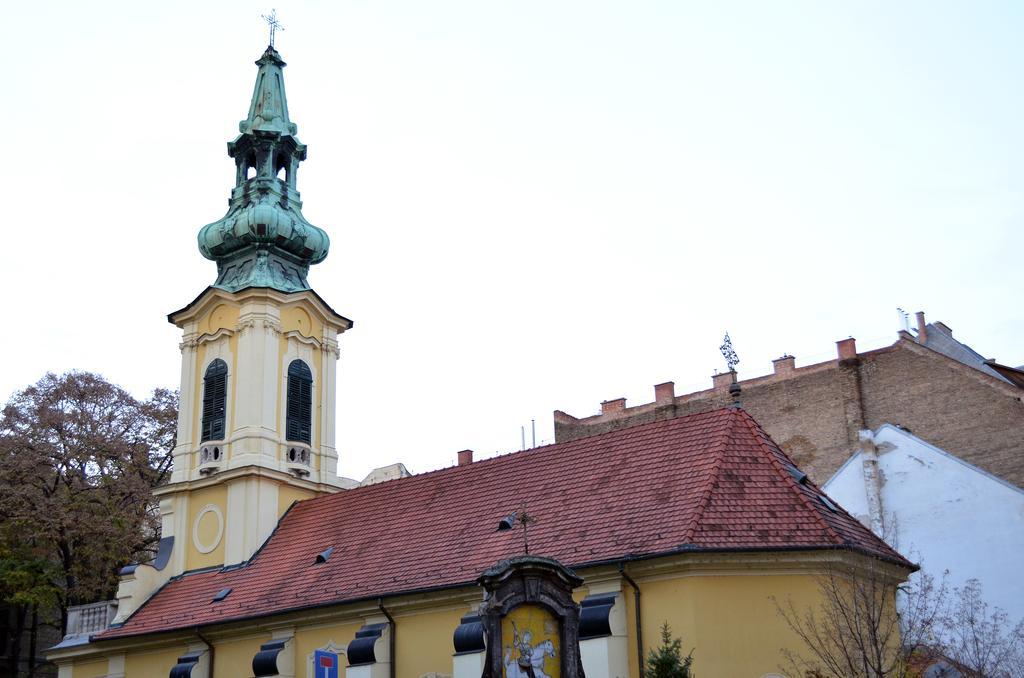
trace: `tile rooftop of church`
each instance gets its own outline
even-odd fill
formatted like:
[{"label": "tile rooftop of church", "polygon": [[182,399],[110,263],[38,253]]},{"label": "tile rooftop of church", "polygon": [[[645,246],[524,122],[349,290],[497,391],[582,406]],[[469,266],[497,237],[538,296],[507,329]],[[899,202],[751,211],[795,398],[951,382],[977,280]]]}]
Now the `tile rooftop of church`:
[{"label": "tile rooftop of church", "polygon": [[642,678],[643,628],[667,622],[701,646],[698,672],[721,675],[762,675],[776,665],[778,648],[797,641],[779,622],[775,598],[813,603],[822,597],[815,577],[825,571],[870,572],[891,592],[915,567],[822,493],[747,411],[735,405],[617,429],[473,463],[467,450],[456,467],[402,478],[402,468],[378,469],[361,483],[337,476],[336,408],[341,335],[353,326],[310,288],[307,270],[327,257],[328,234],[303,219],[295,178],[306,151],[288,114],[280,56],[271,45],[262,55],[248,115],[227,150],[237,169],[227,214],[199,231],[199,250],[217,263],[218,278],[188,305],[168,317],[182,332],[181,399],[171,481],[155,490],[161,521],[160,554],[151,562],[122,568],[116,600],[80,606],[63,642],[48,652],[64,678],[105,676],[220,678],[241,675],[312,676],[318,655],[347,678],[411,678],[434,675],[479,678],[485,660],[499,666],[502,630],[483,638],[481,573],[527,550],[521,529],[497,530],[511,512],[529,511],[529,552],[575,568],[583,583],[571,593],[606,629],[587,638],[587,676]]},{"label": "tile rooftop of church", "polygon": [[[839,507],[830,506],[745,410],[728,408],[691,416],[651,423],[303,501],[294,504],[261,550],[240,566],[188,573],[173,579],[122,625],[96,637],[101,640],[198,626],[403,593],[472,585],[479,573],[497,561],[523,552],[520,530],[496,531],[497,522],[524,503],[538,521],[530,530],[531,552],[554,558],[574,567],[684,552],[847,549],[908,567],[912,565]],[[332,546],[335,556],[317,565],[316,555]],[[230,587],[231,593],[221,602],[210,603],[218,592]]]}]

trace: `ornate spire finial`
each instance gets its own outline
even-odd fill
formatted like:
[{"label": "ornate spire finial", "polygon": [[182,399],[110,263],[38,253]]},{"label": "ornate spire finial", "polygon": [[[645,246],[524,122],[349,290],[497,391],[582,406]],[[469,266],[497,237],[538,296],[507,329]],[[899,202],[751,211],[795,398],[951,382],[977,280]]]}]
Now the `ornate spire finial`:
[{"label": "ornate spire finial", "polygon": [[[301,212],[302,203],[297,188],[297,173],[300,163],[306,159],[306,146],[296,137],[297,129],[289,116],[282,69],[286,64],[271,44],[256,63],[259,68],[247,118],[239,123],[239,135],[228,144],[228,153],[236,163],[236,179],[227,214],[200,230],[198,241],[201,253],[218,264],[218,277],[213,286],[233,292],[249,287],[267,287],[283,292],[294,292],[310,289],[307,279],[308,268],[327,257],[330,243],[326,232],[308,222]],[[272,30],[280,27],[273,12],[268,19]]]},{"label": "ornate spire finial", "polygon": [[731,339],[728,332],[725,332],[723,344],[720,347],[720,351],[725,359],[729,371],[733,372],[740,361],[736,352],[733,347]]},{"label": "ornate spire finial", "polygon": [[272,12],[268,15],[261,15],[264,21],[268,24],[269,30],[269,40],[268,45],[273,49],[275,45],[275,34],[277,30],[285,30],[283,26],[279,22],[276,15],[276,9],[272,9]]}]

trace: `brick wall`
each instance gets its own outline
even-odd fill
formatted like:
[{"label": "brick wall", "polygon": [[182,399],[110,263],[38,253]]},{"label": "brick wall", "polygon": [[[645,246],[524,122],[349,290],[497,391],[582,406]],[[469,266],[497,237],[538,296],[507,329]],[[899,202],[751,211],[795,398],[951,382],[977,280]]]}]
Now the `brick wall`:
[{"label": "brick wall", "polygon": [[[857,448],[858,431],[888,423],[905,427],[917,436],[1018,486],[1024,486],[1024,408],[1021,390],[922,346],[905,336],[888,348],[857,354],[851,339],[838,343],[842,359],[795,369],[790,358],[777,360],[775,374],[739,382],[742,388],[740,402],[815,483],[823,484]],[[563,412],[555,412],[555,440],[561,442],[655,420],[676,417],[726,406],[733,401],[727,389],[733,378],[718,374],[712,389],[636,406],[619,408],[591,417],[577,419]]]}]

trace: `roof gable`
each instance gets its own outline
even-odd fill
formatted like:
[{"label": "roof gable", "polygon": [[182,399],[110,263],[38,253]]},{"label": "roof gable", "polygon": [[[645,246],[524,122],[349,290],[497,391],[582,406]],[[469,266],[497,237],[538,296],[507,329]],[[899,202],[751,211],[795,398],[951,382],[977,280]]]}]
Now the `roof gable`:
[{"label": "roof gable", "polygon": [[[524,505],[538,521],[529,529],[530,552],[558,559],[570,567],[695,550],[707,551],[848,548],[914,567],[842,510],[832,511],[820,499],[820,491],[806,480],[801,484],[787,469],[792,463],[745,411],[725,409],[661,421],[351,490],[295,504],[260,551],[241,567],[187,574],[169,582],[120,627],[103,633],[104,639],[274,614],[296,609],[430,589],[471,585],[480,572],[502,559],[524,552],[521,530],[495,531],[500,519]],[[224,602],[210,603],[216,592],[230,586],[234,591]],[[315,565],[316,555],[330,546],[336,550],[327,562]]]},{"label": "roof gable", "polygon": [[[1019,494],[1024,495],[1024,488],[1019,487],[988,471],[911,433],[897,425],[886,423],[876,429],[873,433],[874,443],[880,446],[884,444],[891,445],[906,454],[924,455],[932,455],[938,459],[946,460],[962,468],[967,472],[979,476]],[[822,487],[831,488],[845,473],[855,473],[860,480],[861,471],[855,468],[855,464],[862,461],[864,453],[862,449],[857,449]],[[890,453],[891,449],[879,449],[880,457]],[[911,445],[900,445],[904,441]]]}]

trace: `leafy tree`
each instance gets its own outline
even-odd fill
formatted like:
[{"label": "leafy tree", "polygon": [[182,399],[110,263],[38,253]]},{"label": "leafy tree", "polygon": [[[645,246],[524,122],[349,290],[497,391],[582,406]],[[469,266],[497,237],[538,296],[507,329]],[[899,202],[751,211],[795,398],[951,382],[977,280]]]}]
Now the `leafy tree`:
[{"label": "leafy tree", "polygon": [[13,395],[0,414],[0,597],[14,608],[23,628],[14,630],[16,639],[27,628],[34,635],[40,614],[66,631],[68,606],[112,597],[116,589],[118,568],[129,561],[146,559],[159,539],[159,525],[151,491],[169,477],[177,410],[177,393],[159,389],[142,402],[100,376],[85,372],[71,372],[61,375],[47,374],[37,383]]},{"label": "leafy tree", "polygon": [[692,678],[691,666],[693,659],[693,650],[684,658],[681,652],[682,643],[680,638],[673,638],[667,621],[661,625],[661,645],[657,648],[650,651],[646,659],[644,674],[645,678]]}]

